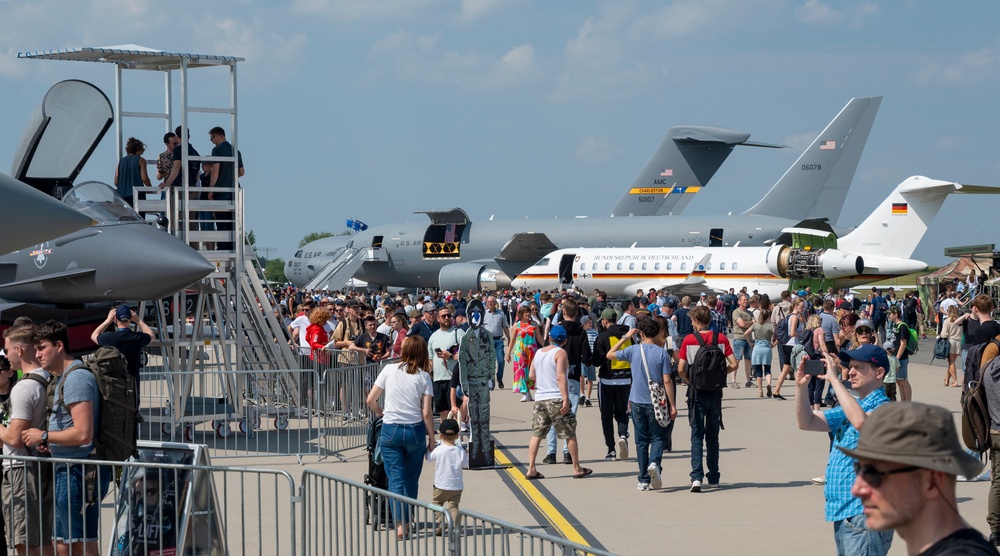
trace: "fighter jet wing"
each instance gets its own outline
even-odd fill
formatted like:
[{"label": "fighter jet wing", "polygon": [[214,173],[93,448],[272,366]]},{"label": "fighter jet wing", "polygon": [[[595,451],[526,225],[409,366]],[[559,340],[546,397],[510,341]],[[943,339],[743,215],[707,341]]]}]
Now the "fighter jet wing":
[{"label": "fighter jet wing", "polygon": [[529,266],[537,262],[546,255],[559,248],[543,233],[532,233],[520,233],[513,235],[496,256],[495,260],[516,263],[525,263]]},{"label": "fighter jet wing", "polygon": [[18,301],[25,295],[37,297],[44,294],[47,289],[63,287],[73,287],[75,281],[88,276],[92,276],[97,272],[93,269],[75,269],[7,283],[0,285],[0,296],[7,300]]}]

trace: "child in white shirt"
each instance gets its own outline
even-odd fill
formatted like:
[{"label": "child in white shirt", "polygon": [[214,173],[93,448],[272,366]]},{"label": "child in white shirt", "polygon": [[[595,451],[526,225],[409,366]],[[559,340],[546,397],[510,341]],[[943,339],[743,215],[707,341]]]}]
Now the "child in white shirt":
[{"label": "child in white shirt", "polygon": [[[441,422],[439,429],[441,443],[425,456],[435,463],[435,473],[433,495],[433,503],[442,506],[451,513],[453,524],[457,524],[459,505],[464,487],[462,470],[469,467],[469,457],[467,452],[460,444],[456,444],[460,431],[458,422],[453,419],[446,419]],[[443,524],[439,524],[435,530],[435,534],[440,537],[443,533]]]}]

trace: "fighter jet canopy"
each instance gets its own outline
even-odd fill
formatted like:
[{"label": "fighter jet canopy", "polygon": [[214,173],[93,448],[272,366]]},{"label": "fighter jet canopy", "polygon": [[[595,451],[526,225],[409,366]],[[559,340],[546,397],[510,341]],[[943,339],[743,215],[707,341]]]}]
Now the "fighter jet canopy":
[{"label": "fighter jet canopy", "polygon": [[113,110],[110,102],[103,92],[91,84],[77,80],[68,80],[57,83],[49,90],[41,103],[31,116],[16,152],[11,173],[14,178],[24,182],[47,194],[60,198],[69,188],[113,122]]},{"label": "fighter jet canopy", "polygon": [[141,222],[142,218],[135,210],[124,201],[110,185],[96,181],[87,181],[72,188],[63,196],[63,203],[85,214],[100,224],[107,224],[131,222]]}]

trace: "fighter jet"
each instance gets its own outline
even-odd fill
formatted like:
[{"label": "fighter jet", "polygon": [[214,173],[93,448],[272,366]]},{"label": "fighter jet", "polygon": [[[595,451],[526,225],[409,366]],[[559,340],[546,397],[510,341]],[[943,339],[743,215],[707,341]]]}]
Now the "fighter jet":
[{"label": "fighter jet", "polygon": [[[691,217],[678,215],[694,191],[705,184],[717,167],[725,157],[703,157],[688,169],[661,164],[655,154],[612,211],[613,218],[590,218],[471,221],[464,210],[426,211],[430,224],[404,223],[375,226],[347,238],[340,236],[321,239],[303,246],[286,264],[285,275],[297,285],[312,289],[339,289],[353,276],[374,285],[404,287],[439,287],[445,289],[490,289],[510,285],[510,279],[560,246],[575,245],[592,247],[724,245],[766,245],[777,239],[784,227],[803,226],[828,229],[838,218],[882,97],[853,98],[758,203],[740,215]],[[747,141],[734,132],[697,126],[673,127],[658,151],[716,148],[722,150]],[[634,208],[647,205],[656,209],[644,212]]]},{"label": "fighter jet", "polygon": [[998,194],[1000,188],[964,185],[958,183],[913,176],[904,181],[855,229],[838,239],[813,229],[788,228],[780,242],[768,247],[579,248],[554,251],[513,280],[513,287],[546,290],[560,289],[572,285],[587,291],[599,289],[613,296],[634,295],[637,290],[668,289],[674,294],[698,296],[702,292],[723,292],[744,287],[768,294],[774,299],[784,290],[789,289],[789,280],[823,280],[823,287],[851,287],[925,270],[927,263],[910,258],[948,195],[953,193]]},{"label": "fighter jet", "polygon": [[[20,145],[14,164],[14,176],[44,193],[60,198],[66,210],[81,213],[93,226],[0,256],[0,314],[5,322],[21,314],[50,317],[72,313],[76,318],[99,313],[113,302],[152,300],[170,295],[211,273],[216,268],[196,251],[168,233],[147,223],[108,184],[90,181],[73,186],[73,182],[110,125],[112,113],[107,97],[92,85],[81,81],[64,81],[51,88],[33,116]],[[47,214],[30,214],[22,226],[46,230],[56,223],[46,220]]]}]

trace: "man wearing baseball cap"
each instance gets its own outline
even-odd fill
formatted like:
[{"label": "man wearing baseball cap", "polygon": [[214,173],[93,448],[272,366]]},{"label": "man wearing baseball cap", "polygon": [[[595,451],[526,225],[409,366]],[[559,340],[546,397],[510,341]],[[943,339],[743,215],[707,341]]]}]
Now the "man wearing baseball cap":
[{"label": "man wearing baseball cap", "polygon": [[[110,310],[105,321],[95,329],[91,336],[91,341],[100,346],[109,346],[117,348],[125,358],[128,371],[136,380],[137,399],[138,399],[139,377],[141,365],[141,355],[143,348],[152,341],[152,330],[128,305],[122,304]],[[107,330],[112,323],[116,324],[114,330]],[[137,331],[131,328],[132,323],[136,323]]]},{"label": "man wearing baseball cap", "polygon": [[963,520],[957,508],[956,495],[956,475],[977,476],[984,466],[977,458],[966,453],[961,447],[951,413],[944,408],[920,403],[899,402],[882,406],[868,415],[855,448],[838,447],[843,454],[856,460],[853,465],[856,475],[851,492],[863,505],[867,528],[878,531],[895,530],[906,543],[908,554],[929,555],[935,554],[996,555],[998,551],[982,535]]},{"label": "man wearing baseball cap", "polygon": [[[828,353],[825,357],[826,373],[817,376],[830,384],[839,402],[839,406],[824,411],[811,409],[808,386],[812,377],[801,370],[796,370],[796,412],[798,425],[801,430],[831,433],[835,447],[853,449],[857,446],[859,432],[866,423],[869,413],[889,401],[881,384],[889,365],[887,353],[877,346],[868,344],[849,351],[841,351],[840,358],[850,369],[848,375],[856,399],[839,378],[837,359]],[[833,523],[837,554],[885,555],[892,542],[893,530],[875,531],[866,529],[866,515],[861,501],[850,493],[856,477],[853,459],[840,450],[830,450],[825,476],[825,520]]]}]

